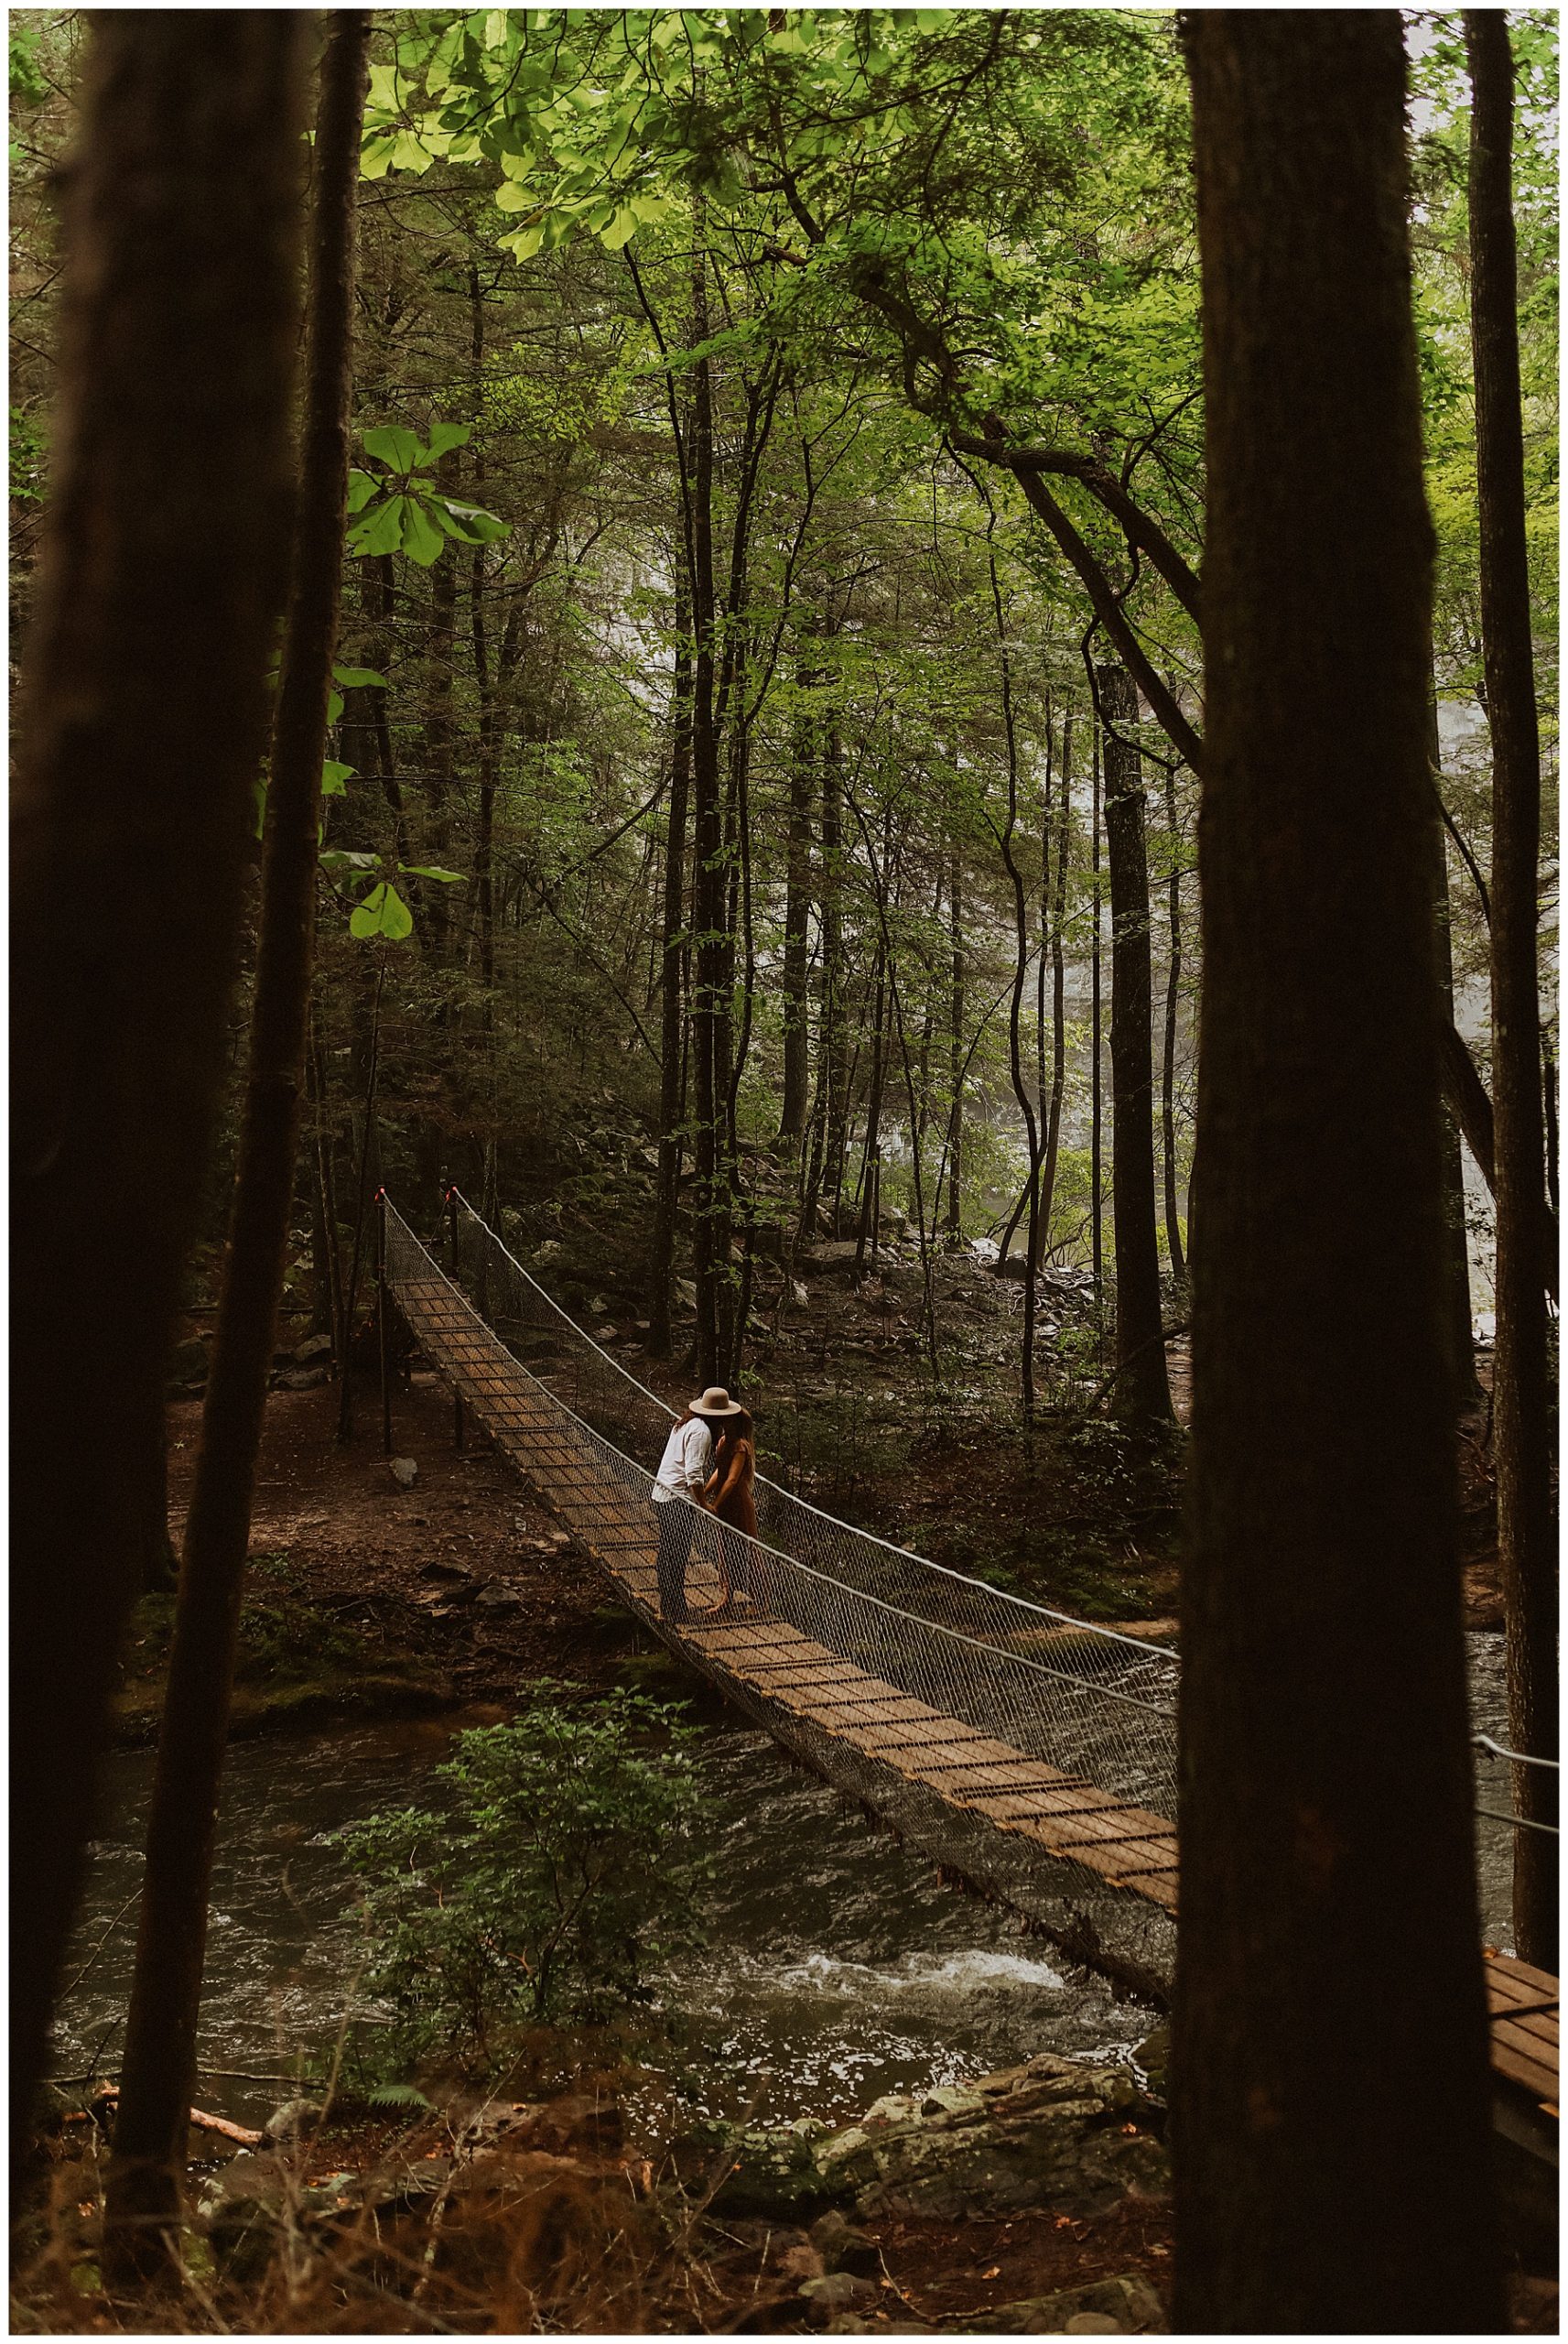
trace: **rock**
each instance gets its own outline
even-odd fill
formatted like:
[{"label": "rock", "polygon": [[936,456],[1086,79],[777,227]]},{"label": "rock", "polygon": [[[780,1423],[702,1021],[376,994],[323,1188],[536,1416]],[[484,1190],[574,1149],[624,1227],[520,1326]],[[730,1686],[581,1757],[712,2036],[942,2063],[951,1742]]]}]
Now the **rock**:
[{"label": "rock", "polygon": [[613,1324],[606,1323],[593,1330],[595,1340],[600,1343],[618,1340],[618,1330]]},{"label": "rock", "polygon": [[321,1387],[330,1380],[329,1371],[322,1367],[287,1369],[276,1378],[276,1386],[285,1390],[301,1392]]},{"label": "rock", "polygon": [[844,2271],[806,2280],[797,2291],[815,2324],[825,2326],[838,2315],[868,2310],[880,2300],[880,2289],[876,2283]]},{"label": "rock", "polygon": [[[268,2119],[264,2129],[266,2138],[274,2142],[292,2141],[319,2123],[324,2112],[323,2102],[306,2097],[299,2097],[283,2103]],[[245,2160],[236,2159],[233,2164],[243,2164]]]},{"label": "rock", "polygon": [[827,2135],[827,2126],[818,2120],[803,2118],[777,2128],[718,2126],[704,2129],[701,2136],[709,2154],[713,2145],[728,2145],[733,2162],[711,2200],[716,2212],[799,2218],[823,2209],[848,2190],[846,2181],[825,2175],[816,2161],[816,2143]]},{"label": "rock", "polygon": [[805,1284],[797,1279],[792,1279],[789,1284],[790,1299],[796,1308],[806,1308],[809,1300],[808,1291]]},{"label": "rock", "polygon": [[1009,2303],[958,2319],[954,2324],[959,2332],[974,2334],[1027,2334],[1140,2333],[1164,2329],[1165,2315],[1158,2295],[1140,2274],[1129,2273],[1044,2295]]},{"label": "rock", "polygon": [[182,1341],[174,1347],[168,1362],[169,1377],[178,1380],[189,1380],[205,1377],[208,1372],[209,1355],[207,1340],[203,1338],[194,1337]]},{"label": "rock", "polygon": [[561,1254],[563,1248],[560,1241],[554,1239],[546,1241],[536,1248],[532,1257],[535,1263],[547,1263],[556,1259]]},{"label": "rock", "polygon": [[859,1248],[856,1240],[840,1240],[822,1243],[803,1250],[797,1258],[806,1270],[821,1274],[828,1274],[853,1269]]},{"label": "rock", "polygon": [[472,1576],[471,1568],[466,1564],[438,1557],[432,1558],[418,1566],[417,1575],[424,1578],[460,1580],[465,1580]]},{"label": "rock", "polygon": [[831,2208],[813,2223],[808,2236],[827,2270],[845,2270],[861,2276],[875,2277],[881,2271],[881,2251],[874,2237],[849,2222],[840,2209]]},{"label": "rock", "polygon": [[389,1460],[389,1470],[395,1483],[403,1489],[411,1488],[416,1481],[418,1469],[416,1460],[411,1458],[395,1457]]},{"label": "rock", "polygon": [[302,1366],[317,1362],[327,1362],[330,1361],[332,1347],[330,1335],[324,1333],[319,1333],[308,1338],[295,1349],[291,1355],[294,1362]]},{"label": "rock", "polygon": [[1167,2094],[1171,2030],[1168,2023],[1157,2027],[1132,2053],[1134,2064],[1143,2076],[1151,2095],[1163,2101]]},{"label": "rock", "polygon": [[825,2275],[824,2259],[814,2245],[805,2234],[773,2230],[771,2235],[768,2257],[769,2274],[795,2285]]},{"label": "rock", "polygon": [[477,1598],[478,1608],[495,1611],[521,1612],[524,1607],[523,1599],[513,1590],[503,1586],[492,1584],[481,1589]]},{"label": "rock", "polygon": [[840,2199],[852,2198],[860,2215],[958,2221],[972,2215],[1040,2204],[1080,2216],[1107,2211],[1130,2191],[1162,2195],[1169,2182],[1165,2151],[1138,2120],[1152,2113],[1126,2069],[1098,2068],[1042,2054],[1017,2068],[914,2098],[895,2094],[875,2103],[860,2124],[842,2129],[819,2145],[816,2160]]}]

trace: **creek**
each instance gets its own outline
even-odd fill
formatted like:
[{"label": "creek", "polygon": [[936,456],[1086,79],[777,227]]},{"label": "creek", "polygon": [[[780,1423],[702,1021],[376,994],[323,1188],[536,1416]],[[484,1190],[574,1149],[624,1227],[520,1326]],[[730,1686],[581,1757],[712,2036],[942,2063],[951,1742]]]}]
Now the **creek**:
[{"label": "creek", "polygon": [[[726,1722],[704,1728],[696,1753],[710,1802],[702,1839],[714,1868],[701,1914],[708,1943],[656,1984],[660,2002],[679,2014],[679,2041],[665,2053],[653,2035],[641,2055],[654,2070],[666,2056],[692,2113],[754,2113],[759,2122],[853,2113],[881,2093],[959,2081],[1044,2051],[1124,2061],[1156,2020],[1019,1928],[1011,1916],[938,1884],[929,1861],[869,1825],[816,1778],[792,1768],[762,1732]],[[421,1798],[420,1779],[445,1754],[461,1720],[407,1720],[233,1744],[226,1766],[200,2042],[199,2104],[254,2124],[287,2096],[299,2054],[330,2051],[359,1957],[350,1886],[330,1834],[379,1808]],[[134,1952],[135,1906],[153,1753],[117,1751],[83,1914],[66,1970],[70,1979],[103,1947],[62,2006],[52,2067],[65,2078],[116,2070]]]}]

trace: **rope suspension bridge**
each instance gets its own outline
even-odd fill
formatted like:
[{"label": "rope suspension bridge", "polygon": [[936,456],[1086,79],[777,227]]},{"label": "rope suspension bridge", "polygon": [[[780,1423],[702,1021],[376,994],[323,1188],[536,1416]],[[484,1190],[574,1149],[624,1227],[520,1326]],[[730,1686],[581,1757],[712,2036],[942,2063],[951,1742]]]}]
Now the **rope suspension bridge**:
[{"label": "rope suspension bridge", "polygon": [[[1177,1655],[1169,1649],[1007,1593],[843,1523],[759,1474],[756,1540],[694,1507],[687,1616],[677,1623],[661,1616],[655,1565],[659,1530],[651,1481],[675,1412],[581,1330],[454,1188],[448,1196],[446,1268],[383,1194],[380,1202],[381,1293],[469,1414],[613,1582],[618,1597],[651,1629],[789,1751],[964,1883],[1007,1903],[1072,1957],[1161,2003],[1173,1979],[1179,1879],[1175,1829]],[[1556,2117],[1558,1980],[1499,1956],[1487,1961],[1496,2077]],[[704,1619],[729,1585],[745,1608]],[[1513,1757],[1478,1736],[1486,1757]]]}]

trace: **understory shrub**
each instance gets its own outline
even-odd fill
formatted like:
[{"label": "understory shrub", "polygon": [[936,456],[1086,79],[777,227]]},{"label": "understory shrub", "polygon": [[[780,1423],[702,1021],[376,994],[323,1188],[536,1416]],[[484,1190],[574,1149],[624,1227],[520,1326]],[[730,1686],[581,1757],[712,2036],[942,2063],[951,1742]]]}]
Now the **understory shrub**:
[{"label": "understory shrub", "polygon": [[336,1835],[362,1887],[360,1911],[367,1944],[362,1986],[392,2017],[376,2029],[375,2064],[384,2075],[437,2051],[479,2066],[492,2060],[509,2027],[601,2019],[649,1997],[648,1974],[669,1952],[696,1938],[694,1892],[704,1869],[690,1839],[703,1800],[689,1751],[694,1733],[667,1704],[622,1690],[568,1707],[562,1688],[546,1685],[512,1723],[464,1731],[434,1775],[450,1790],[441,1808],[385,1811]]}]

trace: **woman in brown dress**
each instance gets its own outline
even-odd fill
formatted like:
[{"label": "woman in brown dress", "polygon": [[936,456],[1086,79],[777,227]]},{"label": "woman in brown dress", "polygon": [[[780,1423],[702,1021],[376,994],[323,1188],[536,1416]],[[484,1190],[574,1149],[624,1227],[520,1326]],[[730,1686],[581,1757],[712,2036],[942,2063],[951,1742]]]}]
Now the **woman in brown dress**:
[{"label": "woman in brown dress", "polygon": [[716,1613],[730,1613],[738,1589],[756,1609],[761,1599],[755,1567],[755,1549],[746,1543],[758,1536],[754,1496],[755,1452],[752,1418],[743,1408],[721,1426],[713,1470],[706,1486],[703,1502],[720,1522],[719,1566],[724,1590]]}]

